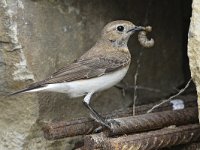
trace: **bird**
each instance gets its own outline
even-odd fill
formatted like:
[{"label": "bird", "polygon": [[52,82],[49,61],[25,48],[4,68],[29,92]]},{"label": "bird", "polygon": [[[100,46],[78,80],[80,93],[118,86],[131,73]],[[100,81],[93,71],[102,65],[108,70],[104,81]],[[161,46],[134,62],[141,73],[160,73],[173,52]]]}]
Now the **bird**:
[{"label": "bird", "polygon": [[111,128],[111,123],[103,117],[90,105],[90,101],[94,93],[96,93],[110,88],[118,83],[123,79],[127,72],[131,62],[131,55],[128,48],[127,44],[129,39],[131,35],[137,31],[143,30],[143,27],[134,25],[132,22],[124,20],[117,20],[109,23],[103,28],[99,38],[92,48],[91,48],[80,57],[70,64],[68,64],[51,75],[47,78],[41,81],[36,82],[29,85],[25,88],[8,95],[15,95],[20,93],[43,92],[51,92],[66,93],[70,98],[79,97],[83,97],[83,103],[90,112],[91,116],[98,122],[102,125],[108,128]]}]

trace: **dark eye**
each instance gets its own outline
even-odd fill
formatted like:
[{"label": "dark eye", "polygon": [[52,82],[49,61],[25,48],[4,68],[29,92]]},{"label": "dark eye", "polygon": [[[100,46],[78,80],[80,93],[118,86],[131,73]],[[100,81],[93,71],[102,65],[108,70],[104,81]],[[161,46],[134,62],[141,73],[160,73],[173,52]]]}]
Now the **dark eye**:
[{"label": "dark eye", "polygon": [[119,26],[118,25],[117,30],[121,32],[124,31],[124,27],[123,26]]}]

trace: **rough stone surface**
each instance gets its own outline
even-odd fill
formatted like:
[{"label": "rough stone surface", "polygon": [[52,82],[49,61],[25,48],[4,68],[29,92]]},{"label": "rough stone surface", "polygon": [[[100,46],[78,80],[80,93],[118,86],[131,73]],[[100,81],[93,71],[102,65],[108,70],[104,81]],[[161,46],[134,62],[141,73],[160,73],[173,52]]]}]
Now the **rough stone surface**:
[{"label": "rough stone surface", "polygon": [[[24,94],[12,97],[4,97],[9,92],[14,91],[22,88],[30,83],[43,79],[64,65],[70,63],[90,48],[95,42],[99,35],[101,30],[105,24],[113,20],[122,19],[133,21],[137,25],[150,25],[154,28],[151,35],[155,40],[155,46],[150,49],[142,48],[137,40],[137,36],[131,38],[128,44],[133,57],[133,60],[129,71],[123,82],[133,86],[137,57],[142,53],[140,64],[138,79],[138,85],[144,88],[138,91],[138,104],[146,103],[165,97],[175,91],[173,90],[185,81],[185,70],[188,70],[187,65],[183,62],[185,58],[183,53],[187,49],[184,47],[183,38],[188,35],[183,34],[185,19],[188,20],[188,14],[184,15],[189,6],[183,0],[169,1],[145,0],[140,1],[134,0],[117,1],[107,0],[86,1],[78,0],[7,0],[0,0],[0,111],[0,150],[13,150],[28,149],[37,150],[72,149],[77,138],[71,138],[55,141],[46,141],[43,137],[40,124],[47,121],[66,119],[70,119],[83,116],[88,116],[88,112],[83,106],[80,98],[71,100],[64,94],[47,93],[31,94]],[[102,112],[109,111],[128,106],[132,103],[133,89],[126,90],[125,98],[120,89],[115,87],[98,94],[92,99],[92,104],[97,111]],[[144,89],[155,89],[149,91]]]},{"label": "rough stone surface", "polygon": [[0,35],[0,80],[1,85],[0,88],[0,108],[1,112],[0,117],[0,149],[5,150],[18,150],[22,149],[27,137],[29,136],[29,131],[37,119],[39,115],[38,110],[38,102],[35,95],[27,95],[15,97],[7,97],[5,96],[11,89],[18,88],[28,83],[28,79],[33,81],[34,77],[32,73],[27,69],[27,65],[25,57],[23,50],[20,46],[20,43],[18,39],[18,34],[16,18],[15,19],[16,12],[12,11],[8,4],[6,0],[1,0],[0,3]]},{"label": "rough stone surface", "polygon": [[[191,20],[190,27],[188,35],[188,53],[190,65],[191,73],[193,79],[196,85],[197,93],[198,97],[198,101],[199,113],[200,111],[200,27],[200,1],[198,0],[193,0],[192,9],[192,15]],[[200,112],[199,115],[200,117]]]}]

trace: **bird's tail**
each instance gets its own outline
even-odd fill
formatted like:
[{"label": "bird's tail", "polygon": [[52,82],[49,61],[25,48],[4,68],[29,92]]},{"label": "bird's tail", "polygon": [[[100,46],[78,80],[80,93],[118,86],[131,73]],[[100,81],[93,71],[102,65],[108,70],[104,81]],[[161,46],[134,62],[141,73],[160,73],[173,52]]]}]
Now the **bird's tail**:
[{"label": "bird's tail", "polygon": [[38,86],[28,87],[15,92],[9,94],[6,96],[11,96],[22,93],[27,92],[32,92],[30,91],[35,90],[39,88],[44,87],[39,85]]},{"label": "bird's tail", "polygon": [[29,90],[26,88],[21,90],[8,94],[7,96],[11,96],[21,93],[23,93]]}]

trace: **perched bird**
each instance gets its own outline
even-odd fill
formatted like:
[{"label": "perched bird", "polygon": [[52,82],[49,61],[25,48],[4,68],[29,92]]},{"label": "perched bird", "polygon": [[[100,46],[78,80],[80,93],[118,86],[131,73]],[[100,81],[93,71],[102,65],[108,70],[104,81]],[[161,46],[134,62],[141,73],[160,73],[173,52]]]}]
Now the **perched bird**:
[{"label": "perched bird", "polygon": [[131,56],[127,44],[129,38],[135,31],[139,30],[143,30],[143,28],[139,26],[135,26],[132,22],[120,20],[108,23],[103,29],[99,38],[94,46],[73,63],[67,65],[56,72],[46,79],[32,84],[26,88],[16,92],[9,94],[14,95],[19,93],[30,92],[38,92],[49,91],[54,92],[65,93],[72,97],[76,97],[85,96],[83,102],[86,107],[90,110],[91,114],[95,119],[97,121],[106,127],[110,128],[110,123],[97,113],[90,105],[90,100],[93,94],[100,91],[107,89],[113,86],[122,80],[126,74],[128,70],[131,60]]}]

